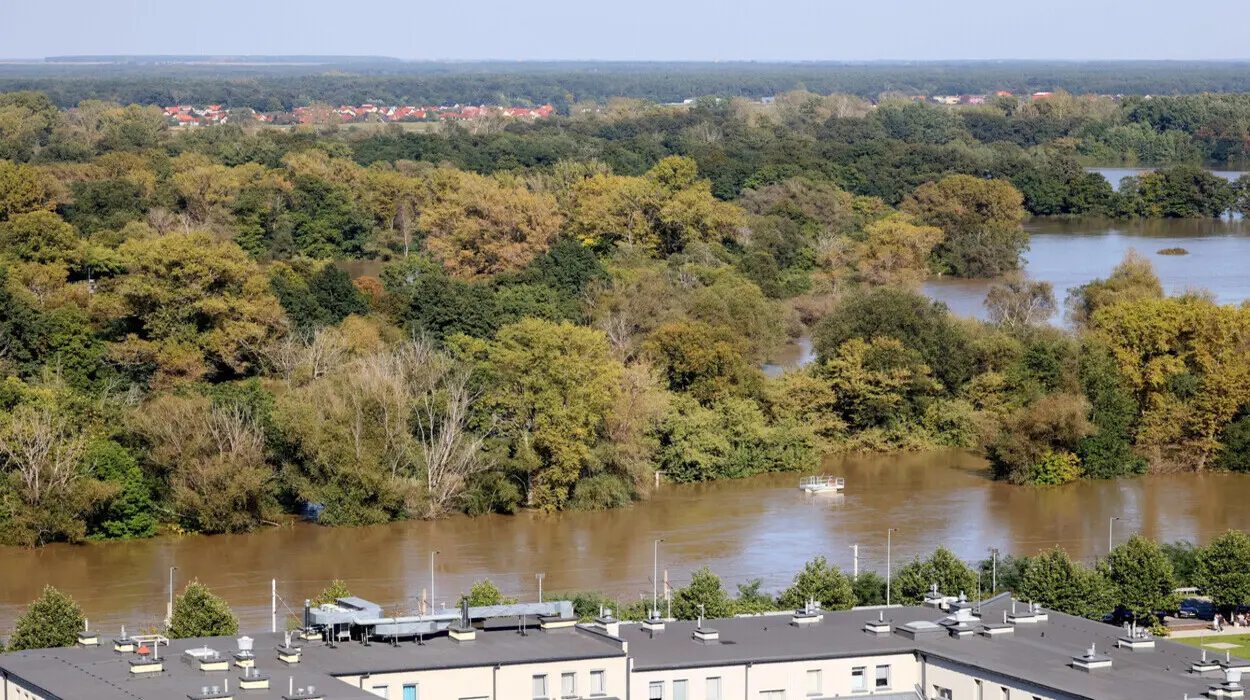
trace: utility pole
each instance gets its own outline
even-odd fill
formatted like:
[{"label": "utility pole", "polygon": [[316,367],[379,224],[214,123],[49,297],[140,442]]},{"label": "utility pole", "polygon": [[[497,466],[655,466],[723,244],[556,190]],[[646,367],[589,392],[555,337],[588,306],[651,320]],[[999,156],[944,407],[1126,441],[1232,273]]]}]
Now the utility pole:
[{"label": "utility pole", "polygon": [[653,569],[653,596],[652,619],[656,619],[659,617],[658,610],[658,579],[659,575],[658,566],[658,546],[664,539],[654,539]]},{"label": "utility pole", "polygon": [[853,553],[853,580],[857,580],[858,576],[858,543],[851,546]]},{"label": "utility pole", "polygon": [[891,606],[892,578],[891,556],[892,538],[892,534],[897,528],[889,528],[887,531],[887,607]]},{"label": "utility pole", "polygon": [[276,578],[271,579],[271,633],[276,633],[277,601],[276,582]]},{"label": "utility pole", "polygon": [[542,603],[543,599],[542,592],[542,584],[545,573],[537,573],[536,576],[538,583],[538,602]]},{"label": "utility pole", "polygon": [[1113,530],[1114,522],[1120,520],[1120,517],[1111,517],[1109,520],[1109,528],[1108,551],[1109,555],[1113,548]]},{"label": "utility pole", "polygon": [[435,555],[441,553],[437,550],[435,550],[430,552],[430,575],[431,579],[430,584],[430,605],[432,610],[435,600]]}]

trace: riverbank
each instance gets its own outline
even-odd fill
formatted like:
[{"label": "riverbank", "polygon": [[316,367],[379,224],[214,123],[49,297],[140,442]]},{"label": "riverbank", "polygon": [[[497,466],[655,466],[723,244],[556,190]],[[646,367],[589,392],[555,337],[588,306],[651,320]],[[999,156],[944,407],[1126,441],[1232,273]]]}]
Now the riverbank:
[{"label": "riverbank", "polygon": [[867,457],[827,457],[821,471],[847,478],[844,497],[804,496],[797,488],[799,474],[770,474],[747,479],[662,487],[648,500],[620,510],[451,518],[435,521],[412,521],[358,528],[332,528],[303,523],[241,535],[189,536],[82,545],[53,544],[38,550],[0,548],[5,569],[22,575],[0,577],[0,629],[6,629],[46,582],[61,588],[81,602],[93,624],[104,627],[161,617],[170,566],[175,566],[178,585],[196,577],[228,601],[249,629],[268,624],[271,579],[291,609],[334,579],[346,579],[353,593],[388,606],[414,604],[430,584],[430,551],[436,551],[436,604],[451,604],[477,580],[490,577],[508,596],[535,597],[539,572],[546,591],[597,590],[629,600],[650,595],[654,540],[660,539],[659,567],[673,585],[684,585],[691,570],[709,565],[731,589],[738,583],[761,577],[765,590],[781,590],[809,559],[823,555],[846,571],[853,571],[857,544],[860,570],[885,570],[886,528],[894,527],[892,556],[896,565],[945,545],[966,561],[979,561],[996,547],[1002,555],[1034,553],[1058,544],[1086,563],[1106,553],[1108,518],[1118,517],[1113,534],[1118,543],[1135,531],[1160,541],[1206,541],[1228,529],[1250,529],[1250,510],[1243,508],[1241,495],[1250,491],[1250,475],[1224,473],[1165,475],[1113,481],[1083,481],[1052,488],[1018,487],[989,479],[985,461],[969,453],[947,451]]}]

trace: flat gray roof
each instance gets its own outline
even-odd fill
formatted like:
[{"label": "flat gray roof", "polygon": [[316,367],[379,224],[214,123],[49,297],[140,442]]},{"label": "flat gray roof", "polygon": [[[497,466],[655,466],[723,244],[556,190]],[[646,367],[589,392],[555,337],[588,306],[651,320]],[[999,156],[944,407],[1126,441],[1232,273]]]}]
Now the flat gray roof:
[{"label": "flat gray roof", "polygon": [[[958,640],[944,633],[912,640],[897,633],[879,637],[862,631],[865,623],[878,618],[876,610],[825,612],[820,622],[793,627],[788,616],[770,615],[709,621],[719,632],[719,643],[701,643],[693,639],[694,622],[668,622],[664,631],[652,634],[635,624],[622,624],[621,636],[627,640],[636,671],[837,658],[898,653],[915,653],[968,668],[968,673],[988,678],[996,675],[1091,700],[1138,700],[1200,697],[1210,686],[1224,679],[1221,672],[1199,675],[1189,673],[1190,665],[1200,657],[1199,649],[1157,638],[1154,651],[1132,651],[1116,647],[1116,640],[1125,634],[1121,628],[1047,610],[1049,622],[1016,625],[1012,634],[989,638],[974,634]],[[915,621],[936,622],[948,616],[939,610],[909,607],[886,609],[884,618],[896,628]],[[1091,644],[1113,661],[1112,667],[1089,672],[1071,668],[1072,657],[1083,655]],[[982,606],[983,620],[997,623],[1011,602],[1001,598]]]},{"label": "flat gray roof", "polygon": [[[301,662],[289,668],[278,661],[275,647],[283,643],[282,634],[253,634],[257,672],[270,677],[270,689],[236,692],[236,696],[259,700],[278,700],[287,693],[292,679],[297,690],[312,685],[327,700],[376,700],[376,696],[339,680],[334,676],[584,659],[619,657],[624,655],[618,644],[596,634],[573,628],[544,631],[530,628],[524,637],[512,631],[479,632],[473,642],[457,643],[444,634],[433,637],[420,646],[413,642],[401,642],[398,646],[374,641],[367,647],[358,642],[342,642],[333,649],[318,641],[303,644]],[[175,700],[199,693],[204,686],[223,686],[228,678],[232,692],[237,690],[242,670],[232,665],[228,672],[202,672],[181,661],[184,650],[208,646],[232,662],[238,641],[233,637],[174,640],[159,649],[164,671],[141,676],[130,675],[128,662],[137,656],[113,652],[111,635],[103,634],[97,648],[61,648],[0,654],[0,669],[61,700]]]}]

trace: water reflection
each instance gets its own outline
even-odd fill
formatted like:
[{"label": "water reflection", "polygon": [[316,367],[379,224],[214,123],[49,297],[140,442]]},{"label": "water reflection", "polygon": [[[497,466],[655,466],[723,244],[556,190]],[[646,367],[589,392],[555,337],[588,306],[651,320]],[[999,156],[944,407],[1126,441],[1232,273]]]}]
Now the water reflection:
[{"label": "water reflection", "polygon": [[[1036,279],[1051,282],[1061,304],[1068,290],[1097,278],[1105,278],[1129,249],[1135,249],[1151,260],[1167,293],[1174,294],[1197,288],[1211,291],[1220,303],[1238,303],[1250,298],[1250,275],[1246,274],[1244,261],[1250,258],[1250,224],[1244,220],[1211,219],[1191,220],[1149,220],[1123,221],[1089,218],[1072,220],[1033,219],[1025,225],[1031,236],[1031,248],[1025,255],[1025,270]],[[927,295],[946,303],[956,314],[985,318],[984,298],[994,281],[939,278],[928,281],[924,288]],[[1171,247],[1185,248],[1190,254],[1177,256],[1159,255],[1157,251]]]},{"label": "water reflection", "polygon": [[652,540],[663,537],[659,558],[674,585],[682,585],[691,569],[708,564],[731,585],[759,576],[771,590],[782,588],[805,561],[820,554],[849,570],[853,545],[859,544],[861,569],[884,568],[886,527],[895,527],[894,558],[900,562],[944,544],[966,559],[980,559],[994,546],[1003,552],[1030,553],[1059,543],[1085,561],[1106,552],[1108,517],[1117,517],[1117,539],[1138,531],[1156,538],[1206,540],[1228,528],[1250,528],[1250,510],[1241,505],[1250,488],[1250,476],[1229,474],[1175,475],[1040,488],[1014,487],[987,479],[985,461],[963,452],[945,452],[874,457],[830,457],[823,472],[846,477],[847,489],[841,498],[806,496],[797,489],[799,474],[776,474],[745,480],[681,486],[664,485],[652,500],[627,509],[599,513],[533,514],[405,523],[358,529],[333,529],[304,524],[241,536],[163,538],[137,542],[50,547],[36,551],[0,549],[0,629],[4,629],[46,582],[64,588],[81,602],[92,622],[106,627],[156,623],[163,614],[168,567],[177,564],[179,581],[197,577],[225,597],[252,630],[269,624],[269,579],[277,577],[285,604],[294,609],[333,578],[345,578],[356,594],[384,603],[389,610],[414,610],[429,581],[429,551],[437,550],[438,601],[449,604],[476,580],[489,576],[507,593],[531,600],[536,594],[535,573],[545,572],[544,590],[603,589],[625,599],[651,595]]}]

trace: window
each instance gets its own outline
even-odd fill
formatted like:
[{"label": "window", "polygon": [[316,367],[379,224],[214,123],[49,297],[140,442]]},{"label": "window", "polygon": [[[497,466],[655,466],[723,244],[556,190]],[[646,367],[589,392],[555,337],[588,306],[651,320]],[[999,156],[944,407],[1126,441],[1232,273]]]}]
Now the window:
[{"label": "window", "polygon": [[866,667],[853,667],[851,674],[851,690],[854,692],[861,692],[866,690]]},{"label": "window", "polygon": [[808,670],[806,674],[807,682],[807,695],[812,696],[817,696],[822,694],[821,686],[822,686],[821,670]]},{"label": "window", "polygon": [[877,666],[876,671],[875,688],[881,689],[890,687],[890,666],[886,665],[887,666]]},{"label": "window", "polygon": [[417,684],[405,684],[402,688],[402,700],[419,700],[418,688]]},{"label": "window", "polygon": [[562,673],[561,678],[561,697],[565,698],[576,697],[577,693],[576,684],[576,673]]},{"label": "window", "polygon": [[705,700],[721,700],[721,677],[710,677],[706,679]]},{"label": "window", "polygon": [[785,690],[766,690],[759,693],[760,700],[785,700]]},{"label": "window", "polygon": [[673,681],[673,687],[672,700],[687,700],[687,688],[688,680],[683,679]]},{"label": "window", "polygon": [[371,687],[371,692],[375,695],[382,698],[388,698],[388,694],[389,686],[385,685],[376,685]]},{"label": "window", "polygon": [[590,691],[592,695],[606,694],[605,673],[603,670],[592,670],[590,673]]},{"label": "window", "polygon": [[953,700],[953,690],[934,685],[934,689],[937,700]]},{"label": "window", "polygon": [[648,688],[649,692],[648,696],[649,700],[663,700],[664,696],[664,681],[654,681],[649,683]]},{"label": "window", "polygon": [[544,675],[534,675],[532,678],[532,697],[536,699],[544,698],[548,697],[547,675],[543,674]]}]

